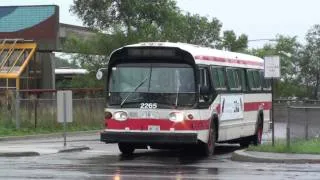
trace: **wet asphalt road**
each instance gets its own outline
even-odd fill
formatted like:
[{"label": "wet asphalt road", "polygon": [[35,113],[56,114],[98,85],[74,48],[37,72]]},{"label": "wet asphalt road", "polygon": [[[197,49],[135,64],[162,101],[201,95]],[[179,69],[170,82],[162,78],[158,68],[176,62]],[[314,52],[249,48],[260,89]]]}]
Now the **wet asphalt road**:
[{"label": "wet asphalt road", "polygon": [[[80,152],[53,154],[48,154],[32,157],[20,157],[0,158],[0,179],[93,179],[112,179],[117,180],[134,179],[138,180],[143,179],[174,179],[178,180],[185,179],[241,179],[245,180],[250,179],[257,179],[261,180],[268,179],[320,179],[320,165],[316,164],[302,164],[298,165],[276,164],[252,163],[234,162],[230,160],[232,151],[240,148],[238,146],[224,145],[218,145],[215,155],[209,158],[205,158],[193,155],[196,154],[192,151],[156,150],[139,150],[131,157],[124,157],[120,155],[116,145],[107,145],[99,142],[96,135],[83,137],[76,137],[68,144],[79,145],[86,145],[92,148],[91,150]],[[8,144],[30,144],[35,143],[44,145],[47,144],[62,144],[61,140],[56,140],[35,140],[8,142]]]}]

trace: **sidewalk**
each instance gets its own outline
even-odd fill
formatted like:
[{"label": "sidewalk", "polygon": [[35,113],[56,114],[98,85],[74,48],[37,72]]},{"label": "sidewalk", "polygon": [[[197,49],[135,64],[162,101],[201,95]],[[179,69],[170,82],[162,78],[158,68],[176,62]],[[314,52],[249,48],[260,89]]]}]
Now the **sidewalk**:
[{"label": "sidewalk", "polygon": [[320,155],[300,154],[296,154],[276,153],[271,153],[259,152],[243,150],[236,150],[232,155],[232,160],[237,161],[251,162],[260,163],[284,163],[295,164],[316,163],[320,163]]},{"label": "sidewalk", "polygon": [[68,146],[64,147],[63,142],[64,142],[63,138],[62,133],[45,134],[24,136],[0,137],[0,157],[8,157],[31,156],[36,156],[48,154],[63,153],[87,150],[91,149],[87,146],[85,141],[98,140],[98,132],[96,129],[95,131],[91,131],[71,132],[67,133],[67,145]]},{"label": "sidewalk", "polygon": [[56,145],[54,146],[36,146],[32,145],[26,146],[27,145],[20,146],[22,145],[18,146],[8,146],[6,147],[0,146],[0,157],[11,157],[30,156],[36,156],[48,154],[64,153],[69,152],[81,151],[85,150],[89,150],[90,148],[86,146],[67,146],[65,147]]}]

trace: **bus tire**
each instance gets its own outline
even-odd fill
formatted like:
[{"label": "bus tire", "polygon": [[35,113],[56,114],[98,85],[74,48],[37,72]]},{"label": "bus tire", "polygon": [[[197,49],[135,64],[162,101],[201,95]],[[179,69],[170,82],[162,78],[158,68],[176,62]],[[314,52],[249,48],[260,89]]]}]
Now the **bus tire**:
[{"label": "bus tire", "polygon": [[263,115],[261,112],[258,117],[255,132],[256,133],[252,136],[242,138],[239,143],[241,148],[246,148],[251,144],[256,146],[261,144],[262,139],[263,127]]},{"label": "bus tire", "polygon": [[257,127],[252,141],[254,146],[260,145],[262,141],[263,127],[263,120],[261,116],[263,115],[261,114],[260,113],[258,120]]},{"label": "bus tire", "polygon": [[215,146],[217,145],[215,145],[217,137],[216,138],[217,134],[216,129],[217,131],[216,125],[216,121],[214,120],[212,120],[209,131],[208,135],[209,134],[208,141],[209,142],[205,143],[202,144],[203,148],[202,146],[204,156],[210,156],[214,154]]},{"label": "bus tire", "polygon": [[132,155],[135,149],[133,145],[132,144],[124,143],[118,143],[118,147],[120,151],[123,155]]},{"label": "bus tire", "polygon": [[240,146],[241,148],[245,148],[249,147],[250,143],[251,144],[253,136],[252,138],[245,138],[240,141]]}]

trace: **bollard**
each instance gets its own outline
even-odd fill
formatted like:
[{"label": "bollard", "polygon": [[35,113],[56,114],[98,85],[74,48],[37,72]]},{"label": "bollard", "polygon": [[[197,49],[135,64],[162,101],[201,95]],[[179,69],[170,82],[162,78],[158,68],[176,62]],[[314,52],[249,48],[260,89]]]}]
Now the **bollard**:
[{"label": "bollard", "polygon": [[37,96],[34,100],[34,128],[37,129],[38,119],[38,98]]},{"label": "bollard", "polygon": [[308,140],[308,131],[309,127],[308,129],[309,118],[309,114],[308,116],[309,112],[309,109],[307,108],[305,108],[306,119],[305,122],[305,140]]},{"label": "bollard", "polygon": [[288,105],[288,112],[287,110],[288,114],[287,122],[286,135],[286,144],[288,149],[290,146],[290,108]]},{"label": "bollard", "polygon": [[290,148],[290,129],[288,126],[286,130],[286,134],[287,138],[286,136],[286,142],[287,148]]},{"label": "bollard", "polygon": [[19,90],[16,90],[16,94],[15,107],[15,117],[16,125],[16,129],[20,129],[20,101]]}]

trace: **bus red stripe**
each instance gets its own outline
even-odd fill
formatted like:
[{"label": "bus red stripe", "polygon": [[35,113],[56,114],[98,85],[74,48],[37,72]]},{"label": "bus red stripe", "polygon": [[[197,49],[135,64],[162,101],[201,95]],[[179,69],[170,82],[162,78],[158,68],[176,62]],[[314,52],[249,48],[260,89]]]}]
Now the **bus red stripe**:
[{"label": "bus red stripe", "polygon": [[229,63],[234,64],[241,64],[248,65],[259,66],[263,67],[264,65],[263,63],[250,61],[246,60],[234,59],[228,59],[219,57],[211,56],[207,56],[197,55],[196,54],[195,59],[202,60],[210,61],[221,62]]},{"label": "bus red stripe", "polygon": [[[141,118],[137,119],[129,119],[125,121],[119,121],[112,119],[107,120],[107,123],[108,129],[123,129],[128,128],[131,130],[148,130],[148,125],[151,125],[160,126],[160,130],[170,131],[170,128],[173,128],[176,130],[205,130],[209,128],[209,120],[186,120],[182,122],[176,123],[171,121],[167,119],[144,119]],[[273,103],[269,102],[249,102],[244,104],[244,110],[245,112],[254,111],[258,111],[260,106],[262,106],[264,110],[270,110]],[[221,110],[221,107],[219,103],[216,108],[219,114]]]},{"label": "bus red stripe", "polygon": [[173,122],[167,119],[129,119],[125,121],[119,121],[112,119],[108,119],[107,122],[108,129],[124,129],[128,127],[131,130],[148,130],[148,126],[151,125],[160,126],[160,130],[165,130],[169,131],[171,129],[169,128],[174,128],[176,130],[204,130],[209,128],[209,120],[186,120],[182,122],[178,123]]},{"label": "bus red stripe", "polygon": [[[253,111],[257,111],[261,108],[259,107],[262,106],[264,110],[271,110],[272,106],[272,102],[246,102],[248,103],[244,103],[244,111],[246,112]],[[219,103],[216,107],[216,110],[219,115],[221,111],[221,106]]]},{"label": "bus red stripe", "polygon": [[272,106],[272,103],[270,102],[251,102],[249,103],[245,103],[244,106],[244,110],[245,112],[250,111],[255,111],[259,110],[259,107],[262,106],[264,110],[270,110]]}]

